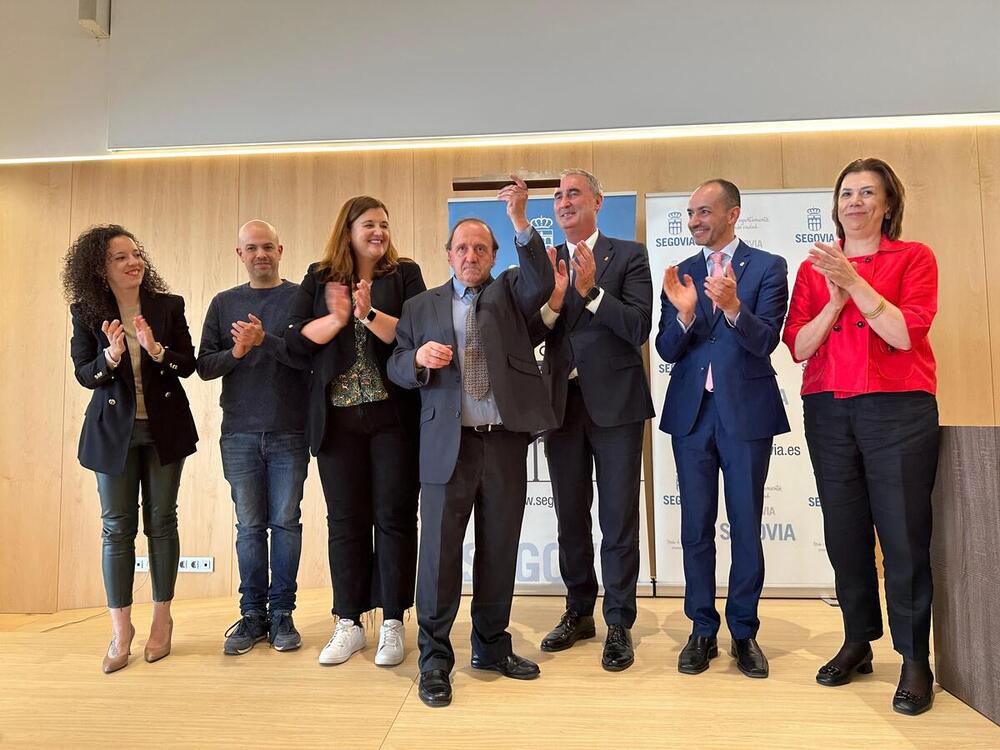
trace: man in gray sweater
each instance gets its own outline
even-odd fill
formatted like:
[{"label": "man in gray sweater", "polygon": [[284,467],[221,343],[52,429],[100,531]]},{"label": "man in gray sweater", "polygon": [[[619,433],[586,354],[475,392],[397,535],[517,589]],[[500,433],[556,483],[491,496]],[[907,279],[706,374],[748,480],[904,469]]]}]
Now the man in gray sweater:
[{"label": "man in gray sweater", "polygon": [[224,474],[230,485],[237,518],[236,549],[240,576],[241,618],[226,632],[225,654],[244,654],[266,636],[277,651],[294,650],[302,644],[291,615],[294,608],[302,535],[300,507],[309,459],[305,431],[308,362],[286,351],[283,333],[292,301],[299,286],[280,278],[279,265],[283,250],[273,225],[254,219],[240,228],[236,253],[248,271],[250,282],[216,294],[206,313],[196,371],[204,381],[223,377],[220,403],[223,410],[221,449]]}]

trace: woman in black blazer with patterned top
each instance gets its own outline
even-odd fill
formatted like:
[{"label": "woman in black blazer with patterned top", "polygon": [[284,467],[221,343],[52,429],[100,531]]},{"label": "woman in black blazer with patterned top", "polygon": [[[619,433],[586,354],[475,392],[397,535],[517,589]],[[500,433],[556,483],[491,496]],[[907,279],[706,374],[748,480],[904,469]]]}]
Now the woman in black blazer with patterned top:
[{"label": "woman in black blazer with patterned top", "polygon": [[156,661],[170,653],[172,626],[170,611],[179,557],[176,503],[184,457],[193,453],[198,438],[188,402],[179,380],[195,371],[195,355],[184,314],[184,299],[170,293],[134,236],[120,225],[95,226],[80,235],[66,254],[62,276],[65,296],[70,303],[73,327],[71,353],[76,379],[93,393],[85,415],[78,452],[80,464],[96,473],[103,518],[103,574],[114,634],[101,668],[108,674],[126,666],[135,629],[130,622],[140,488],[142,493],[143,527],[148,543],[154,604],[152,627],[143,652],[147,661]]},{"label": "woman in black blazer with patterned top", "polygon": [[395,347],[395,329],[404,301],[426,290],[418,264],[399,257],[391,241],[386,205],[374,198],[359,195],[342,206],[321,261],[310,266],[293,306],[286,338],[289,349],[312,356],[307,432],[318,466],[328,510],[329,558],[334,594],[333,614],[339,618],[333,636],[318,658],[322,664],[339,664],[366,645],[360,618],[367,611],[381,605],[384,617],[375,664],[389,666],[403,661],[403,612],[413,604],[417,547],[418,445],[419,396],[394,385],[386,376],[386,363]]}]

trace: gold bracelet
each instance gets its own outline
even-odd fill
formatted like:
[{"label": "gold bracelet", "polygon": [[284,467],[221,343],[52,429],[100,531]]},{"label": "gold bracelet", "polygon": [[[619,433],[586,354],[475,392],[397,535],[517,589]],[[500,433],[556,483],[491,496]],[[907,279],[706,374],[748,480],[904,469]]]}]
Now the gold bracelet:
[{"label": "gold bracelet", "polygon": [[880,301],[876,308],[870,312],[861,311],[861,314],[867,319],[872,319],[877,317],[885,311],[887,303],[884,297],[881,297]]}]

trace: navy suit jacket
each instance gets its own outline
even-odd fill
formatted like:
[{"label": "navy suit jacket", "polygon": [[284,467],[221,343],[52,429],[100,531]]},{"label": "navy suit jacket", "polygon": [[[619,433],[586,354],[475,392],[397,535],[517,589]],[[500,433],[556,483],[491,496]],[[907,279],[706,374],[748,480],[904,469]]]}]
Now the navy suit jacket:
[{"label": "navy suit jacket", "polygon": [[[537,234],[533,232],[528,246],[517,246],[520,267],[504,271],[481,292],[476,301],[477,321],[483,343],[492,390],[504,426],[510,431],[534,433],[553,428],[556,423],[544,382],[535,359],[526,321],[547,301],[554,287],[554,278],[544,245]],[[452,313],[453,287],[451,279],[444,284],[405,301],[397,328],[397,343],[387,366],[389,378],[404,388],[419,388],[422,402],[420,417],[420,479],[422,483],[445,484],[450,480],[457,463],[461,436],[462,380],[457,354],[446,368],[416,372],[415,353],[424,343],[431,341],[454,346],[456,341]],[[511,470],[525,470],[524,464]]]},{"label": "navy suit jacket", "polygon": [[[605,291],[596,314],[589,312],[583,299],[571,285],[567,291],[563,308],[551,332],[536,311],[531,322],[532,336],[545,338],[544,360],[555,412],[560,425],[564,419],[569,374],[575,365],[588,414],[598,426],[611,427],[642,421],[655,415],[641,349],[648,340],[651,326],[652,290],[648,254],[644,245],[637,242],[608,237],[600,233],[593,249],[596,267],[595,284]],[[569,262],[566,244],[557,247],[558,257]]]},{"label": "navy suit jacket", "polygon": [[746,440],[770,437],[790,431],[770,356],[778,344],[788,302],[787,265],[784,258],[749,246],[740,240],[732,259],[741,311],[735,327],[728,325],[721,310],[714,311],[703,287],[708,267],[702,251],[678,265],[679,276],[691,275],[698,293],[697,317],[686,333],[677,320],[677,310],[661,292],[661,315],[655,346],[661,358],[673,365],[659,428],[672,435],[685,436],[693,429],[702,402],[709,363],[712,363],[714,394],[719,412],[727,430],[738,438]]}]

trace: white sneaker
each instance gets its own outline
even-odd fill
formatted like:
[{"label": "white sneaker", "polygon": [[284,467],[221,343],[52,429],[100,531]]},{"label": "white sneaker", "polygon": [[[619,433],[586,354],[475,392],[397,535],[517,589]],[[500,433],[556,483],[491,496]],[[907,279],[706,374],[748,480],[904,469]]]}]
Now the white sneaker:
[{"label": "white sneaker", "polygon": [[383,622],[381,627],[378,647],[375,659],[375,664],[381,666],[394,666],[402,663],[405,657],[404,650],[404,640],[405,632],[403,623],[399,620],[390,619]]},{"label": "white sneaker", "polygon": [[352,654],[364,648],[366,644],[364,630],[349,619],[339,619],[333,635],[328,643],[322,650],[319,656],[319,663],[327,665],[333,665],[342,663],[348,660]]}]

